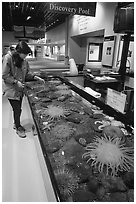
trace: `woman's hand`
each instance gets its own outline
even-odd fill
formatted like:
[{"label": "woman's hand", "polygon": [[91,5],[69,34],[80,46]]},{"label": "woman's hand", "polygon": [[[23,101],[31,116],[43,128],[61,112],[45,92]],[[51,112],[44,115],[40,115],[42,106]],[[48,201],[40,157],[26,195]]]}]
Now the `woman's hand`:
[{"label": "woman's hand", "polygon": [[25,85],[25,84],[19,81],[16,81],[15,86],[17,91],[22,91],[20,92],[24,91]]},{"label": "woman's hand", "polygon": [[25,86],[25,84],[21,83],[23,82],[17,81],[17,84],[19,88],[24,88]]}]

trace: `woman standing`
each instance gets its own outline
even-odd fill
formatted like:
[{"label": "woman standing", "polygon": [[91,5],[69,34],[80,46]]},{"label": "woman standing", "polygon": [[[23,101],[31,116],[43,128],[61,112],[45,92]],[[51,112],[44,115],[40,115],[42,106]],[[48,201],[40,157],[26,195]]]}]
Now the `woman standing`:
[{"label": "woman standing", "polygon": [[16,133],[22,138],[26,137],[25,130],[23,126],[22,127],[20,123],[20,119],[22,108],[21,110],[22,105],[22,101],[24,94],[25,81],[33,80],[34,79],[42,81],[44,83],[43,79],[37,76],[34,76],[30,71],[29,65],[25,58],[31,51],[30,47],[28,46],[26,42],[20,41],[17,45],[14,53],[11,56],[9,53],[4,57],[3,62],[3,69],[2,73],[3,85],[3,95],[5,95],[8,99],[10,104],[11,104],[13,111],[14,125],[14,129],[16,129]]}]

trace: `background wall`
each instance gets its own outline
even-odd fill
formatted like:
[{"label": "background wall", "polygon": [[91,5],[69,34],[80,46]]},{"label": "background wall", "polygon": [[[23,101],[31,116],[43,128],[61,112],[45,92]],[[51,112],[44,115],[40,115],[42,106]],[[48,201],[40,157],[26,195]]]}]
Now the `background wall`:
[{"label": "background wall", "polygon": [[65,42],[65,23],[62,24],[51,30],[45,33],[45,39],[47,39],[47,43],[52,43],[57,42],[55,43],[59,43],[63,42],[61,43]]},{"label": "background wall", "polygon": [[14,32],[2,31],[2,52],[4,55],[6,51],[6,47],[10,46],[10,45],[15,43],[15,45],[18,41],[19,40],[15,39],[14,34]]},{"label": "background wall", "polygon": [[[117,4],[116,2],[98,2],[97,4],[96,11],[96,15],[95,17],[85,16],[79,16],[75,15],[71,17],[69,17],[69,56],[75,59],[76,63],[84,63],[84,64],[92,66],[96,65],[97,66],[102,64],[100,63],[88,63],[87,60],[86,56],[88,44],[90,41],[89,37],[91,37],[91,33],[93,33],[94,37],[98,37],[93,39],[92,40],[91,38],[92,42],[97,42],[97,38],[100,37],[98,34],[98,32],[103,30],[104,32],[104,37],[101,36],[101,42],[105,36],[108,36],[115,35],[113,30],[114,18],[115,9]],[[85,45],[83,39],[80,37],[84,35],[88,33],[88,36],[86,35],[86,43]],[[96,31],[96,35],[94,34]]]},{"label": "background wall", "polygon": [[95,31],[105,29],[105,36],[112,35],[114,34],[113,28],[114,16],[115,10],[117,3],[118,2],[97,2],[96,11],[96,15],[95,17],[87,16],[88,17],[82,16],[83,17],[75,15],[70,19],[69,26],[70,36],[73,36],[86,33]]},{"label": "background wall", "polygon": [[87,37],[83,37],[81,36],[87,33],[90,33],[90,37],[88,34],[88,38],[91,37],[91,33],[101,30],[104,30],[104,36],[112,35],[114,34],[113,27],[115,9],[117,4],[117,2],[98,2],[96,8],[96,15],[95,17],[87,16],[81,16],[77,15],[71,16],[68,17],[68,27],[66,30],[66,23],[64,23],[49,31],[45,34],[45,38],[47,39],[47,43],[50,42],[58,42],[62,41],[62,40],[66,42],[66,32],[68,29],[68,39],[66,48],[68,53],[69,58],[74,58],[77,64],[78,63],[88,63],[86,59],[86,55],[88,43]]}]

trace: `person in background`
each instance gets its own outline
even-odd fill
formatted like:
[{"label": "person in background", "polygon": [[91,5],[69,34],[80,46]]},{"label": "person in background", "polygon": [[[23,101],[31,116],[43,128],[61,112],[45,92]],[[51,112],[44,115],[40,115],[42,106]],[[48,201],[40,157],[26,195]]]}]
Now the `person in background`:
[{"label": "person in background", "polygon": [[[14,53],[15,49],[12,45],[11,47],[10,45],[9,50],[7,53],[10,55],[12,55]],[[5,56],[6,55],[3,55],[2,58],[2,64]]]},{"label": "person in background", "polygon": [[8,54],[11,55],[15,52],[15,48],[12,46],[10,46],[9,49]]},{"label": "person in background", "polygon": [[14,125],[14,129],[16,129],[16,133],[22,138],[26,137],[25,130],[23,126],[21,126],[20,122],[20,118],[22,110],[21,108],[22,106],[22,100],[24,95],[25,81],[34,80],[39,80],[43,83],[45,82],[44,79],[32,74],[30,71],[29,65],[26,59],[25,59],[28,54],[31,53],[31,50],[27,43],[23,41],[20,41],[17,45],[14,52],[12,53],[7,53],[4,58],[3,61],[2,80],[3,78],[3,95],[7,97],[11,106],[12,106],[13,111]]}]

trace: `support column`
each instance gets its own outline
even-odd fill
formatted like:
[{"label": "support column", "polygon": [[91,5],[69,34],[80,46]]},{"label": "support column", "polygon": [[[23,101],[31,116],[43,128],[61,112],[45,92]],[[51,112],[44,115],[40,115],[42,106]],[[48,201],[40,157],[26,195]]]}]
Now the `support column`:
[{"label": "support column", "polygon": [[118,51],[121,37],[118,33],[115,38],[115,45],[114,50],[113,63],[112,68],[115,69],[116,69],[117,65],[117,62],[118,58],[117,60],[118,56]]},{"label": "support column", "polygon": [[66,17],[65,22],[65,65],[68,65],[69,61],[69,60],[68,53],[69,55],[68,50],[68,38],[69,34],[68,23],[68,17]]},{"label": "support column", "polygon": [[120,76],[121,75],[122,84],[122,88],[123,90],[125,77],[126,71],[126,65],[128,53],[129,48],[130,38],[131,34],[126,34],[128,35],[124,35],[124,40],[122,52],[121,62],[119,72]]}]

